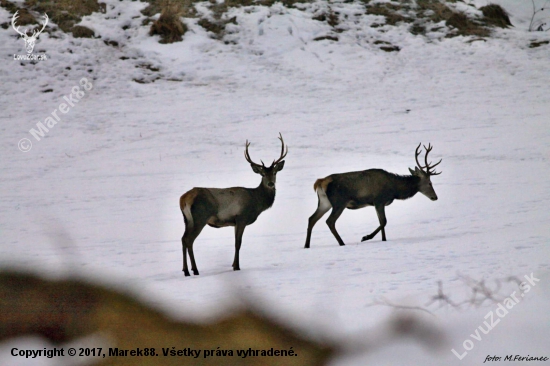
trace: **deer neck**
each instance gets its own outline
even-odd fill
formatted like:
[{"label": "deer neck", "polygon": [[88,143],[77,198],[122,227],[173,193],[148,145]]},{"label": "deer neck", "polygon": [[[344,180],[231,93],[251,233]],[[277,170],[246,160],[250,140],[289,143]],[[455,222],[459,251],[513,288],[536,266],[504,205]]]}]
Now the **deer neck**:
[{"label": "deer neck", "polygon": [[412,175],[405,176],[399,177],[397,184],[398,188],[396,191],[396,199],[404,200],[413,197],[419,191],[418,186],[420,181],[419,177]]},{"label": "deer neck", "polygon": [[259,186],[252,190],[255,201],[259,208],[263,211],[271,207],[274,201],[276,192],[274,188],[268,188],[262,181]]}]

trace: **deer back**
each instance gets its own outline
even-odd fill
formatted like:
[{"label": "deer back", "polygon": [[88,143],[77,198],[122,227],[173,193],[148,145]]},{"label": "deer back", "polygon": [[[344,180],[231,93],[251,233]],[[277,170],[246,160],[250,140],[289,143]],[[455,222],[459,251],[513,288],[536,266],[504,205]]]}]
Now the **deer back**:
[{"label": "deer back", "polygon": [[[329,199],[332,203],[341,202],[347,202],[348,208],[353,209],[374,205],[378,203],[386,205],[390,204],[395,199],[403,199],[411,197],[418,192],[418,178],[411,176],[400,176],[381,169],[370,169],[368,170],[329,175],[323,182],[327,182],[325,191]],[[319,182],[319,186],[324,185]]]}]

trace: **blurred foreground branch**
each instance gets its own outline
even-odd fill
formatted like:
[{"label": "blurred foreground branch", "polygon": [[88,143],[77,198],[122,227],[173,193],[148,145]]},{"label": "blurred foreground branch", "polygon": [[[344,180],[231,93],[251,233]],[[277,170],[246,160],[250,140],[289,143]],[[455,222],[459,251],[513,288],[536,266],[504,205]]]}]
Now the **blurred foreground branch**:
[{"label": "blurred foreground branch", "polygon": [[[180,365],[183,361],[187,365],[302,365],[325,365],[335,354],[337,349],[334,345],[312,340],[250,309],[246,309],[210,324],[200,324],[172,320],[129,295],[79,280],[47,280],[31,274],[12,272],[0,272],[0,341],[19,336],[40,335],[56,345],[97,334],[107,338],[109,345],[120,349],[153,348],[162,356],[162,348],[205,350],[233,350],[234,357],[183,357],[107,357],[100,360],[100,365]],[[237,357],[237,350],[249,350],[293,350],[295,357]]]}]

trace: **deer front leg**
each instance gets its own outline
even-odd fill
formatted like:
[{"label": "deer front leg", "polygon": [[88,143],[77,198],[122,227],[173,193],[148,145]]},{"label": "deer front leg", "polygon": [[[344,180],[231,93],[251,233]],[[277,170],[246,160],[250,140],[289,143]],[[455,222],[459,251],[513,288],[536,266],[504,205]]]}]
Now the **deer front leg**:
[{"label": "deer front leg", "polygon": [[235,252],[234,261],[232,265],[234,271],[240,270],[239,261],[239,253],[241,246],[243,233],[246,226],[246,225],[241,223],[237,223],[235,227]]},{"label": "deer front leg", "polygon": [[384,229],[387,223],[387,221],[385,215],[384,207],[386,207],[382,204],[376,204],[375,207],[379,219],[380,225],[380,226],[370,234],[363,237],[361,241],[365,241],[374,238],[379,231],[382,231],[382,241],[386,241],[385,229]]}]

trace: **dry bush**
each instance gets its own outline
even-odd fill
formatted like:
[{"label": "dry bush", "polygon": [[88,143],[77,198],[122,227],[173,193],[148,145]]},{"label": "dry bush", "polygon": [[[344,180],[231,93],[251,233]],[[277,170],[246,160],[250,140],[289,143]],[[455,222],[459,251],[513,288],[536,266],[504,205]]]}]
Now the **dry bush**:
[{"label": "dry bush", "polygon": [[212,21],[206,18],[201,18],[198,22],[198,24],[206,30],[210,32],[212,32],[214,40],[215,39],[222,39],[225,33],[225,26],[227,23],[220,19],[216,19]]},{"label": "dry bush", "polygon": [[[388,3],[366,4],[367,13],[370,14],[384,16],[388,25],[395,25],[400,22],[413,23],[410,29],[410,33],[425,35],[428,31],[430,22],[435,23],[445,22],[447,26],[454,28],[447,36],[452,37],[462,35],[483,37],[489,35],[489,30],[482,24],[470,19],[463,13],[455,11],[444,2],[437,0],[418,0],[414,3],[408,2],[401,2],[400,4]],[[415,13],[412,16],[411,11]],[[395,52],[395,49],[390,50]]]},{"label": "dry bush", "polygon": [[202,0],[144,0],[150,4],[140,12],[146,16],[151,17],[157,14],[162,13],[163,9],[171,5],[178,6],[182,17],[186,17],[187,18],[196,16],[196,12],[194,7],[194,3]]},{"label": "dry bush", "polygon": [[72,31],[74,24],[80,22],[83,16],[89,15],[95,12],[105,12],[105,3],[99,3],[98,0],[83,0],[79,1],[65,0],[27,0],[25,3],[26,6],[35,11],[42,13],[47,13],[50,19],[60,27],[63,31],[68,32]]},{"label": "dry bush", "polygon": [[435,23],[448,20],[453,14],[453,11],[444,3],[437,0],[417,0],[417,17],[423,17],[425,12],[432,12],[432,14],[428,16],[428,19]]},{"label": "dry bush", "polygon": [[71,32],[75,38],[92,38],[95,36],[95,32],[91,29],[87,27],[78,25],[71,27]]},{"label": "dry bush", "polygon": [[155,21],[151,26],[149,34],[152,35],[160,35],[161,38],[159,42],[164,44],[182,41],[182,37],[188,29],[186,25],[181,21],[182,11],[181,5],[177,3],[170,3],[164,7],[158,20]]},{"label": "dry bush", "polygon": [[376,3],[372,5],[368,5],[366,9],[368,14],[384,16],[386,20],[386,24],[390,25],[394,25],[400,22],[411,22],[414,20],[397,13],[403,7],[389,3]]},{"label": "dry bush", "polygon": [[14,9],[14,14],[17,10],[18,14],[17,23],[18,26],[22,26],[32,24],[39,24],[39,23],[33,15],[29,13],[28,9],[24,8],[20,8],[22,9]]},{"label": "dry bush", "polygon": [[471,36],[485,37],[490,34],[489,30],[485,27],[469,19],[464,13],[460,12],[455,12],[446,20],[446,25],[456,29],[456,34],[454,35]]},{"label": "dry bush", "polygon": [[6,0],[0,0],[0,6],[8,11],[12,14],[16,12],[18,10],[18,6],[10,1]]},{"label": "dry bush", "polygon": [[503,28],[507,28],[512,26],[509,17],[508,13],[500,5],[494,4],[490,4],[485,6],[484,6],[479,9],[484,14],[484,20],[487,24]]},{"label": "dry bush", "polygon": [[[283,364],[293,366],[326,365],[337,349],[327,343],[312,340],[254,311],[247,309],[208,324],[201,324],[174,320],[151,308],[130,295],[78,280],[47,280],[31,274],[0,271],[0,341],[23,336],[41,336],[55,344],[77,341],[86,336],[99,335],[108,342],[108,346],[128,350],[155,348],[158,357],[117,357],[93,358],[101,365],[139,365],[143,366],[172,365],[258,365],[266,366]],[[208,350],[214,349],[233,350],[234,356],[204,358],[204,352],[199,358],[185,357],[163,357],[161,348]],[[238,357],[235,350],[267,350],[272,349],[289,351],[291,346],[297,357]],[[102,350],[108,354],[108,349]]]}]

